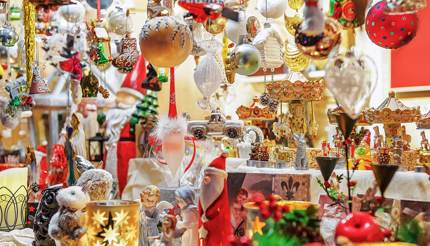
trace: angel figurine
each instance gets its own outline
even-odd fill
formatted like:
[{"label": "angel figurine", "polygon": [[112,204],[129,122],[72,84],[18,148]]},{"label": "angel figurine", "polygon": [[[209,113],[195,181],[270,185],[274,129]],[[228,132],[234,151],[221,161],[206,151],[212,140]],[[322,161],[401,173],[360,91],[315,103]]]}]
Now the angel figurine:
[{"label": "angel figurine", "polygon": [[150,246],[153,241],[159,236],[159,231],[157,226],[160,220],[160,214],[157,209],[157,205],[160,201],[160,192],[159,188],[153,185],[148,185],[140,194],[141,201],[142,205],[141,214],[140,237],[139,242],[139,246]]},{"label": "angel figurine", "polygon": [[176,229],[178,233],[182,235],[181,238],[181,246],[197,246],[199,241],[198,238],[198,230],[199,216],[198,209],[194,202],[195,200],[195,193],[189,186],[185,186],[181,187],[175,191],[176,203],[180,209],[180,213],[177,217]]}]

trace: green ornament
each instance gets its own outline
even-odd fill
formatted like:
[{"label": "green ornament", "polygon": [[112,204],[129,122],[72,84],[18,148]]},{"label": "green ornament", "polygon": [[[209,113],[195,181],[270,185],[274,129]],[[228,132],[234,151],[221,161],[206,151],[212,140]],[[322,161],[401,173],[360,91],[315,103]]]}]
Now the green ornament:
[{"label": "green ornament", "polygon": [[162,74],[158,75],[158,80],[163,83],[168,82],[168,77],[166,75]]}]

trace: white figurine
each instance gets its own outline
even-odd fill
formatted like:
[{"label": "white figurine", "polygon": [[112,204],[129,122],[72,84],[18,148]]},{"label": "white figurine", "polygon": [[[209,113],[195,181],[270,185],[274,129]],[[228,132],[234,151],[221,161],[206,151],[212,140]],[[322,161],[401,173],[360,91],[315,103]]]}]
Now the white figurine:
[{"label": "white figurine", "polygon": [[199,216],[198,209],[194,202],[195,198],[195,193],[189,186],[185,186],[181,187],[175,191],[176,203],[180,210],[180,214],[177,218],[176,229],[182,235],[181,239],[182,241],[181,246],[198,246],[198,228]]},{"label": "white figurine", "polygon": [[79,113],[76,112],[72,114],[70,123],[73,130],[70,140],[73,149],[74,155],[79,155],[85,157],[83,158],[87,158],[86,147],[86,140],[85,133],[83,127],[81,123],[83,116]]},{"label": "white figurine", "polygon": [[139,246],[150,246],[159,236],[159,231],[157,227],[160,220],[160,214],[157,208],[157,205],[160,201],[160,192],[159,188],[153,185],[147,185],[140,195],[142,206],[141,214],[140,237],[139,242]]}]

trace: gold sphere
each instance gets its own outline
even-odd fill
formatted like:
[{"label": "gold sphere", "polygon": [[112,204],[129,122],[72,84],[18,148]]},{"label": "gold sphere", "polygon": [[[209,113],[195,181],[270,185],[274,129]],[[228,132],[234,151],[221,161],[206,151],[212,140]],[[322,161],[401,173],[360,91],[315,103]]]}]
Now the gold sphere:
[{"label": "gold sphere", "polygon": [[218,17],[217,19],[213,20],[209,18],[204,23],[204,27],[206,31],[210,33],[215,35],[220,33],[223,32],[227,22],[227,19],[223,17]]},{"label": "gold sphere", "polygon": [[288,4],[290,7],[291,8],[295,10],[296,11],[298,11],[304,4],[304,0],[288,0]]},{"label": "gold sphere", "polygon": [[186,60],[192,49],[193,44],[191,32],[189,28],[185,23],[181,22],[173,17],[167,16],[160,17],[156,17],[147,21],[143,27],[140,36],[140,46],[142,54],[148,62],[157,67],[173,67],[180,64]]},{"label": "gold sphere", "polygon": [[287,30],[290,34],[294,36],[296,33],[297,26],[301,24],[303,20],[298,14],[295,15],[291,17],[284,15],[285,26]]},{"label": "gold sphere", "polygon": [[300,72],[304,70],[309,66],[310,62],[310,57],[309,57],[305,55],[293,44],[287,44],[286,47],[284,58],[286,64],[290,70],[296,72]]}]

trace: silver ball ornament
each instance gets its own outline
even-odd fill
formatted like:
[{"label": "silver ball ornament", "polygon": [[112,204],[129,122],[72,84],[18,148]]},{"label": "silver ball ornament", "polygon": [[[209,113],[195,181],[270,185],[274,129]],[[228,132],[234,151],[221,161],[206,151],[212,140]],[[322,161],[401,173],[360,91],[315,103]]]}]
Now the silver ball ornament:
[{"label": "silver ball ornament", "polygon": [[59,12],[62,17],[68,22],[72,23],[76,23],[80,21],[84,18],[85,12],[85,7],[79,2],[74,3],[76,4],[71,4],[62,6],[59,8]]},{"label": "silver ball ornament", "polygon": [[132,29],[133,24],[131,18],[127,16],[125,11],[121,9],[117,9],[109,13],[107,20],[107,30],[110,32],[120,35],[125,35],[126,33],[131,31]]},{"label": "silver ball ornament", "polygon": [[[112,5],[113,1],[114,0],[100,0],[101,5],[101,9],[106,9],[110,7]],[[95,9],[97,9],[97,0],[86,0],[87,4],[91,7]]]},{"label": "silver ball ornament", "polygon": [[241,75],[251,75],[258,71],[261,65],[261,58],[260,53],[256,47],[252,45],[248,44],[241,44],[236,47],[234,51],[232,59],[233,59],[233,63],[236,67],[236,73],[240,74]]}]

